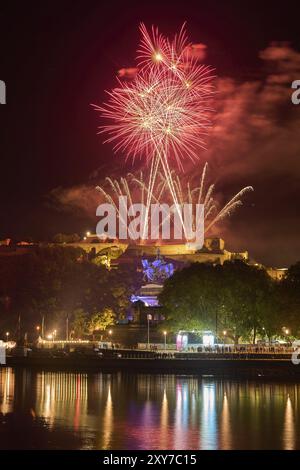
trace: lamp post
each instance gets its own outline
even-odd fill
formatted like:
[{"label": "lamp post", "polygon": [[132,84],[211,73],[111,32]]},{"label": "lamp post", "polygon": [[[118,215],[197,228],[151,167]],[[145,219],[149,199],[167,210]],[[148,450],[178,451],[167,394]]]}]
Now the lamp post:
[{"label": "lamp post", "polygon": [[67,313],[66,322],[66,341],[70,340],[69,339],[69,316]]},{"label": "lamp post", "polygon": [[288,327],[284,326],[283,325],[282,330],[283,332],[286,337],[288,337],[289,334],[290,336],[290,329]]},{"label": "lamp post", "polygon": [[285,328],[284,332],[286,336],[286,340],[288,344],[290,341],[289,337],[290,333],[290,332],[289,328]]},{"label": "lamp post", "polygon": [[[111,341],[111,337],[113,333],[112,329],[111,328],[108,332],[110,339],[110,343]],[[111,346],[112,346],[112,345],[111,344]]]},{"label": "lamp post", "polygon": [[42,318],[42,322],[41,335],[43,339],[44,337],[45,321],[45,317],[43,314]]},{"label": "lamp post", "polygon": [[152,316],[151,314],[147,314],[147,348],[149,351],[150,347],[150,320],[152,320]]},{"label": "lamp post", "polygon": [[227,332],[225,329],[223,332],[224,339],[223,342],[225,346],[225,340],[227,333]]},{"label": "lamp post", "polygon": [[10,334],[9,332],[6,332],[6,342],[8,342],[8,338]]},{"label": "lamp post", "polygon": [[166,343],[167,331],[165,331],[163,332],[164,336],[164,349],[166,353]]}]

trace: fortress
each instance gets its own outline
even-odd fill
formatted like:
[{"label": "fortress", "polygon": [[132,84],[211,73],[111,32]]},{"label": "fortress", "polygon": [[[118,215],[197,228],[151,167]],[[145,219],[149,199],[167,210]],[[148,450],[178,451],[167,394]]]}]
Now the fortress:
[{"label": "fortress", "polygon": [[[108,269],[116,268],[120,265],[124,265],[128,264],[140,266],[142,258],[152,259],[156,257],[158,253],[169,261],[173,262],[175,267],[196,262],[218,264],[222,264],[226,261],[241,260],[246,262],[263,268],[264,266],[249,257],[248,251],[236,252],[232,252],[226,249],[224,240],[220,238],[206,238],[202,248],[197,250],[192,244],[179,244],[162,242],[154,244],[129,244],[116,240],[105,240],[99,239],[97,235],[88,233],[83,240],[73,243],[59,244],[61,245],[79,247],[85,251],[90,258],[98,258],[99,263],[104,264]],[[20,255],[28,253],[37,244],[30,242],[19,242],[16,244],[11,244],[11,240],[8,238],[4,240],[0,240],[0,256],[9,256]],[[269,275],[276,280],[281,280],[284,276],[287,268],[265,267]]]},{"label": "fortress", "polygon": [[205,262],[222,264],[226,261],[237,259],[248,261],[249,257],[248,252],[231,252],[225,249],[225,242],[220,238],[206,238],[203,246],[200,250],[196,250],[191,244],[173,244],[169,243],[143,244],[125,244],[117,240],[99,241],[96,235],[92,234],[84,238],[86,239],[79,243],[70,244],[70,246],[79,246],[87,252],[92,253],[96,256],[101,256],[110,255],[111,259],[115,259],[114,264],[124,263],[125,259],[133,258],[154,257],[158,251],[163,256],[182,263],[197,262]]},{"label": "fortress", "polygon": [[173,262],[175,267],[196,262],[218,264],[222,264],[226,261],[241,260],[265,269],[274,280],[281,280],[285,275],[287,268],[266,267],[252,259],[249,255],[248,251],[236,252],[231,252],[225,248],[225,241],[221,238],[205,238],[203,246],[200,250],[195,249],[192,244],[175,244],[162,242],[161,244],[127,244],[114,240],[101,240],[94,234],[88,234],[82,242],[70,244],[72,246],[78,246],[93,256],[102,258],[103,264],[110,268],[116,268],[120,265],[132,264],[141,265],[142,258],[155,258],[158,253],[168,260]]}]

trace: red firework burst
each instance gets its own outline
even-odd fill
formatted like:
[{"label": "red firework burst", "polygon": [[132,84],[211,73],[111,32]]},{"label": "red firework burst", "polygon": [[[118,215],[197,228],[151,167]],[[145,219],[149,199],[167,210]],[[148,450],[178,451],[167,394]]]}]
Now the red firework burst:
[{"label": "red firework burst", "polygon": [[150,159],[158,158],[167,162],[173,158],[182,169],[182,161],[187,157],[194,160],[198,157],[198,150],[205,147],[204,139],[210,124],[210,102],[213,91],[212,78],[212,69],[207,66],[200,64],[188,53],[189,45],[184,26],[172,41],[160,34],[156,28],[151,28],[153,33],[149,34],[143,23],[140,27],[142,37],[138,52],[138,64],[136,76],[131,82],[118,80],[119,86],[108,92],[109,100],[102,106],[94,106],[96,110],[100,111],[102,118],[108,119],[110,123],[99,127],[99,133],[107,133],[108,137],[105,142],[113,142],[115,151],[121,151],[128,157],[134,158],[138,157]]}]

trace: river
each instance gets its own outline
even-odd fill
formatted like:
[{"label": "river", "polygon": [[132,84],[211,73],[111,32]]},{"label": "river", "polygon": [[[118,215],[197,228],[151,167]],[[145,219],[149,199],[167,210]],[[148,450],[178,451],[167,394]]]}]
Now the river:
[{"label": "river", "polygon": [[123,373],[102,374],[35,371],[23,369],[0,368],[0,449],[145,449],[149,450],[172,449],[300,449],[300,384],[259,381],[242,381],[192,376],[135,374]]}]

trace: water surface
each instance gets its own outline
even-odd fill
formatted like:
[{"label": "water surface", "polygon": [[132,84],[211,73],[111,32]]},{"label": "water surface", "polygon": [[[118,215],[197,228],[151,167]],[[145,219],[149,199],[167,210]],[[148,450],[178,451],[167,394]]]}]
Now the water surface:
[{"label": "water surface", "polygon": [[58,372],[39,372],[22,369],[0,368],[0,448],[5,449],[203,449],[300,449],[300,384],[227,380],[189,376],[133,374],[114,373],[110,374],[90,374]]}]

